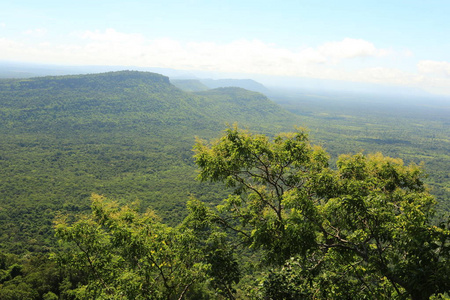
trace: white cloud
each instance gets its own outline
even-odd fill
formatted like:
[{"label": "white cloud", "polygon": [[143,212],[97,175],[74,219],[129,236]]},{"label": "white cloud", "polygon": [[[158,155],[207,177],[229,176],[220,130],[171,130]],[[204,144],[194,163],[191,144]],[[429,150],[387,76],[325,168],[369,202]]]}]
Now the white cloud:
[{"label": "white cloud", "polygon": [[0,38],[0,45],[2,49],[4,49],[14,47],[19,45],[20,44],[12,40],[4,38]]},{"label": "white cloud", "polygon": [[[170,39],[162,39],[150,40],[139,34],[133,34],[121,33],[111,28],[104,31],[86,31],[75,35],[81,42],[77,51],[71,58],[72,62],[80,63],[111,64],[115,65],[126,64],[141,66],[153,66],[179,68],[213,70],[227,72],[238,72],[285,75],[305,75],[310,73],[314,65],[335,64],[343,60],[358,57],[379,56],[387,54],[386,50],[378,49],[371,43],[363,40],[347,38],[341,41],[326,43],[316,48],[311,47],[294,51],[256,40],[238,40],[225,44],[220,44],[208,42],[195,42],[183,43]],[[66,45],[66,49],[73,48]]]},{"label": "white cloud", "polygon": [[424,60],[417,63],[417,68],[423,79],[421,83],[426,89],[432,92],[446,94],[450,94],[450,62],[444,61],[440,61]]},{"label": "white cloud", "polygon": [[109,28],[103,32],[98,30],[94,31],[86,31],[78,35],[84,39],[100,42],[113,43],[123,43],[123,47],[129,44],[133,45],[137,43],[142,43],[146,40],[142,35],[134,33],[130,34],[118,32],[116,30]]},{"label": "white cloud", "polygon": [[[10,39],[0,38],[0,59],[81,65],[115,65],[149,67],[163,67],[179,69],[213,71],[220,72],[308,77],[412,86],[420,86],[436,90],[448,90],[449,80],[439,75],[450,76],[450,62],[422,61],[417,64],[417,73],[404,71],[391,67],[385,60],[386,55],[404,57],[408,54],[378,48],[371,42],[359,39],[346,39],[325,43],[317,47],[308,47],[292,50],[258,40],[249,40],[243,39],[221,44],[210,42],[182,42],[167,38],[151,40],[142,35],[119,32],[113,29],[89,31],[75,33],[70,36],[70,40],[63,44],[59,41],[41,40],[36,44],[30,39],[18,41]],[[33,30],[26,33],[31,35],[46,34],[46,30]],[[355,61],[356,58],[366,58],[361,61]],[[370,65],[377,67],[366,67]]]},{"label": "white cloud", "polygon": [[379,67],[360,70],[356,73],[352,74],[347,80],[377,83],[383,84],[414,87],[420,88],[429,92],[439,94],[445,94],[450,95],[450,76],[442,77],[437,75],[450,72],[450,64],[445,62],[432,62],[429,61],[425,62],[420,62],[418,65],[419,73],[406,72],[398,69]]},{"label": "white cloud", "polygon": [[400,85],[404,86],[413,85],[419,83],[423,80],[423,76],[416,74],[407,72],[397,69],[393,68],[381,67],[374,67],[360,70],[354,74],[353,81],[362,81],[376,83],[396,85]]},{"label": "white cloud", "polygon": [[25,50],[24,45],[16,41],[4,38],[0,38],[0,43],[1,55],[0,60],[9,60],[7,59],[13,60],[17,60],[17,56],[19,55],[21,51]]},{"label": "white cloud", "polygon": [[429,91],[433,93],[444,94],[450,95],[450,78],[425,78],[422,83],[421,85],[424,89]]},{"label": "white cloud", "polygon": [[327,57],[335,61],[344,59],[348,59],[360,57],[381,56],[387,55],[390,51],[383,49],[377,49],[374,44],[367,41],[361,39],[357,39],[345,38],[344,40],[340,41],[329,42],[324,44],[318,48],[318,52]]},{"label": "white cloud", "polygon": [[402,54],[404,57],[414,57],[414,54],[411,50],[407,49],[408,50],[404,50]]},{"label": "white cloud", "polygon": [[46,35],[47,31],[46,29],[38,28],[34,29],[32,29],[24,31],[23,34],[28,35],[26,36],[40,37],[44,37],[42,36]]},{"label": "white cloud", "polygon": [[[38,59],[43,62],[63,62],[75,64],[96,64],[149,66],[222,71],[223,72],[268,74],[298,76],[324,76],[326,65],[333,65],[343,60],[358,57],[377,56],[384,55],[385,51],[375,47],[372,43],[362,40],[347,38],[341,41],[326,43],[316,48],[311,47],[297,50],[291,50],[257,40],[249,40],[243,39],[224,44],[208,42],[195,42],[183,43],[169,38],[150,40],[139,34],[131,34],[119,32],[114,29],[100,30],[74,33],[72,42],[66,44],[52,45],[46,42],[39,45],[23,45],[19,54],[27,49],[29,55],[28,60]],[[25,32],[29,35],[37,35],[47,33],[42,29],[36,29]]]},{"label": "white cloud", "polygon": [[439,61],[423,60],[425,61],[420,61],[417,65],[419,72],[429,74],[435,74],[443,76],[450,76],[450,62],[443,61]]}]

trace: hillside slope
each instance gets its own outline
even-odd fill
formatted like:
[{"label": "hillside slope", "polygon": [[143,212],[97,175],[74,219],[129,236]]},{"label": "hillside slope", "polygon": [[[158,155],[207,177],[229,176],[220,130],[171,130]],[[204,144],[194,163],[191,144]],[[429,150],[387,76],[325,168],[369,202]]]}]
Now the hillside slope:
[{"label": "hillside slope", "polygon": [[[270,100],[263,94],[236,87],[224,87],[201,92],[197,92],[196,95],[203,97],[207,110],[211,112],[211,115],[216,115],[222,120],[229,122],[236,121],[244,125],[259,129],[265,132],[271,132],[275,133],[282,129],[285,123],[295,123],[298,118],[289,112]],[[227,108],[225,111],[223,107]]]},{"label": "hillside slope", "polygon": [[183,216],[185,203],[191,193],[208,202],[221,197],[214,188],[194,181],[196,174],[191,151],[195,136],[209,139],[225,128],[225,124],[237,122],[242,126],[269,133],[292,129],[298,122],[298,117],[285,111],[262,95],[241,89],[221,89],[202,94],[186,93],[172,85],[167,77],[158,74],[128,71],[99,74],[0,80],[0,195],[0,226],[5,229],[0,233],[0,248],[17,253],[29,251],[44,251],[52,242],[52,221],[58,211],[76,213],[88,209],[88,197],[94,192],[125,202],[140,200],[143,209],[151,206],[168,222],[176,222]]},{"label": "hillside slope", "polygon": [[183,80],[177,79],[171,79],[171,83],[184,91],[190,92],[194,92],[205,91],[209,89],[210,88],[203,84],[198,80],[192,79]]},{"label": "hillside slope", "polygon": [[224,87],[237,87],[242,88],[253,91],[262,93],[266,93],[270,91],[265,86],[258,82],[251,79],[201,79],[200,82],[205,85],[211,89],[219,88]]}]

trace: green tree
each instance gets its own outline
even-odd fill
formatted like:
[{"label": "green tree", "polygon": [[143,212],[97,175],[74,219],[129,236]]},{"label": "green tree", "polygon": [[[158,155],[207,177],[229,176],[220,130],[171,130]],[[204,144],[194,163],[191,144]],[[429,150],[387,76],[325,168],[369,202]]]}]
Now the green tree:
[{"label": "green tree", "polygon": [[[65,248],[54,256],[64,268],[70,267],[76,278],[72,281],[79,286],[73,289],[68,281],[62,291],[69,298],[84,299],[88,298],[103,299],[187,299],[234,298],[233,286],[240,280],[240,271],[232,249],[227,241],[227,236],[211,223],[200,222],[191,215],[182,223],[176,227],[170,227],[160,222],[154,212],[150,210],[143,214],[129,205],[120,207],[117,203],[109,200],[102,196],[94,194],[91,198],[92,202],[92,214],[79,218],[74,222],[70,222],[67,216],[62,217],[56,221],[56,233]],[[198,201],[192,201],[189,206],[193,208]]]},{"label": "green tree", "polygon": [[99,195],[92,195],[92,216],[87,216],[78,220],[72,224],[65,219],[58,220],[56,226],[57,236],[72,247],[59,254],[59,261],[85,273],[87,278],[74,292],[75,296],[80,299],[180,299],[184,297],[191,287],[205,280],[208,265],[202,261],[204,257],[191,230],[171,228],[161,223],[152,211],[142,214],[129,206],[121,207]]},{"label": "green tree", "polygon": [[264,296],[269,299],[328,298],[338,299],[359,298],[364,299],[383,298],[388,299],[397,298],[428,299],[431,295],[448,291],[450,287],[450,230],[448,221],[434,226],[432,222],[435,201],[424,186],[422,169],[416,165],[405,166],[402,161],[377,154],[368,156],[361,154],[341,156],[338,160],[336,170],[329,167],[329,155],[321,148],[310,144],[306,133],[302,131],[278,135],[272,140],[263,135],[253,135],[234,127],[227,130],[224,136],[211,144],[198,140],[194,148],[196,162],[200,169],[199,180],[221,181],[235,190],[216,210],[208,213],[210,220],[226,228],[234,230],[250,248],[263,250],[266,261],[273,269],[267,275],[263,287]]},{"label": "green tree", "polygon": [[241,279],[241,269],[234,253],[234,244],[230,237],[226,232],[222,231],[220,227],[215,224],[214,217],[202,202],[196,199],[191,199],[187,204],[190,213],[184,220],[183,225],[193,230],[199,241],[197,247],[201,248],[204,255],[204,260],[209,266],[207,273],[210,287],[214,289],[216,293],[216,299],[219,295],[229,299],[235,299],[235,295],[236,291],[234,287]]}]

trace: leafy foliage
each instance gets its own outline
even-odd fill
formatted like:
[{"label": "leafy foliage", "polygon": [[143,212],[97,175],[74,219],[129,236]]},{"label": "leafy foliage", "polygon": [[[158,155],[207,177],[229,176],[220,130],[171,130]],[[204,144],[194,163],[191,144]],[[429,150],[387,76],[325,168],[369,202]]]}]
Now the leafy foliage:
[{"label": "leafy foliage", "polygon": [[170,299],[175,295],[183,295],[190,286],[204,276],[207,267],[199,261],[199,251],[193,242],[194,238],[188,230],[179,233],[157,221],[154,213],[150,211],[142,215],[127,206],[120,208],[113,204],[104,202],[103,197],[94,194],[92,205],[93,217],[85,218],[72,225],[67,224],[64,220],[60,220],[56,227],[57,235],[65,240],[77,244],[74,252],[63,253],[62,261],[70,259],[71,263],[87,273],[86,284],[77,289],[77,298],[83,299],[88,298],[98,299],[116,297],[123,297],[127,299],[146,299],[150,297],[154,299]]},{"label": "leafy foliage", "polygon": [[[354,104],[341,107],[342,102],[319,100],[281,104],[302,117],[287,112],[261,94],[237,88],[223,88],[188,94],[171,85],[168,78],[157,74],[125,71],[100,74],[0,81],[0,233],[0,299],[66,299],[98,297],[218,299],[222,298],[256,298],[287,299],[310,298],[404,298],[409,296],[419,299],[448,290],[449,226],[440,215],[434,217],[435,201],[425,188],[422,168],[410,163],[425,160],[430,183],[443,211],[448,207],[448,130],[445,110],[438,114],[429,107],[420,114],[398,107],[387,112],[371,106],[370,113]],[[201,182],[194,182],[195,168],[190,148],[194,137],[212,138],[228,123],[235,122],[267,135],[255,135],[229,128],[226,136],[211,146],[199,141],[197,145],[197,163],[202,163]],[[303,131],[271,137],[277,132],[291,128],[295,123],[310,126],[316,138],[328,147],[334,167],[329,166],[329,156],[322,148],[311,146]],[[337,159],[337,154],[360,149],[375,150],[404,158],[408,165],[380,154],[345,156]],[[61,246],[55,243],[52,221],[56,215],[68,215],[57,225]],[[116,199],[117,203],[100,196],[93,196],[93,214],[89,215],[89,199],[92,192]],[[232,189],[236,190],[216,210],[211,208]],[[190,194],[199,199],[188,201],[188,218],[180,224],[186,214],[185,201]],[[48,253],[57,251],[59,265],[48,259]],[[138,199],[139,205],[119,205]],[[146,234],[148,230],[156,231],[159,238]]]},{"label": "leafy foliage", "polygon": [[276,299],[293,299],[301,295],[310,298],[345,298],[347,294],[359,298],[382,297],[386,298],[410,296],[414,299],[428,299],[432,294],[448,291],[450,268],[450,221],[434,227],[431,223],[435,201],[423,185],[421,169],[416,165],[404,166],[402,160],[385,157],[380,154],[366,156],[359,154],[352,156],[341,156],[337,162],[337,171],[328,167],[328,156],[322,148],[310,146],[305,132],[278,135],[271,141],[264,135],[252,135],[234,128],[227,129],[225,136],[210,146],[199,140],[196,145],[196,162],[201,170],[199,178],[203,180],[221,181],[234,188],[234,195],[230,195],[218,209],[223,216],[217,216],[217,223],[234,228],[251,248],[264,250],[267,263],[280,267],[289,263],[268,277],[265,283],[267,296]]},{"label": "leafy foliage", "polygon": [[17,299],[46,299],[52,295],[60,294],[63,288],[60,284],[64,276],[64,272],[58,268],[56,264],[43,255],[35,256],[20,257],[10,254],[0,254],[0,299],[10,300]]},{"label": "leafy foliage", "polygon": [[375,152],[381,152],[385,155],[402,158],[406,163],[424,163],[423,167],[428,175],[424,180],[430,186],[430,192],[438,199],[438,212],[450,212],[450,182],[449,178],[450,160],[449,150],[450,140],[450,125],[449,121],[450,109],[446,100],[442,98],[424,98],[420,96],[400,97],[391,97],[376,94],[372,95],[355,92],[347,93],[335,91],[327,93],[322,91],[309,91],[295,92],[283,91],[270,97],[284,108],[300,116],[301,120],[300,124],[310,129],[315,142],[326,146],[334,162],[341,153],[354,153],[358,151]]},{"label": "leafy foliage", "polygon": [[[142,214],[129,206],[118,207],[117,203],[112,202],[99,195],[92,195],[92,216],[87,216],[70,225],[65,219],[58,220],[56,226],[57,237],[76,246],[59,254],[59,261],[64,265],[69,265],[88,275],[83,279],[84,284],[74,290],[75,298],[84,299],[88,298],[103,299],[119,298],[132,299],[181,299],[189,296],[190,291],[209,280],[219,293],[228,293],[223,288],[229,288],[229,284],[239,281],[239,274],[233,255],[227,248],[221,235],[202,236],[207,238],[202,240],[195,230],[187,226],[169,227],[161,223],[152,210]],[[194,299],[200,295],[194,294]]]}]

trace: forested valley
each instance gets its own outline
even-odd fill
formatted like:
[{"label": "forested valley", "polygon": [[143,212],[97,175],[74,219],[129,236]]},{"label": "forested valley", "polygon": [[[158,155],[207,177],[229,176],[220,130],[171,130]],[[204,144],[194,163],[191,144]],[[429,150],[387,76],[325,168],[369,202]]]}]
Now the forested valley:
[{"label": "forested valley", "polygon": [[260,93],[236,87],[208,88],[204,83],[193,81],[170,81],[168,77],[148,72],[122,71],[98,74],[0,80],[0,299],[431,299],[445,299],[450,288],[450,179],[450,125],[448,104],[430,105],[390,101],[380,103],[368,96],[346,95],[342,98],[308,93],[268,92],[270,99]]}]

